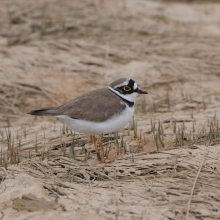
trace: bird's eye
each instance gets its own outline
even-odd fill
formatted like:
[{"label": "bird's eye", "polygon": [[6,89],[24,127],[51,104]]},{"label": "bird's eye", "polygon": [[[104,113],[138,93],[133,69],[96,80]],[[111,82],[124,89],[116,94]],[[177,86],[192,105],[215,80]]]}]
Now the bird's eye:
[{"label": "bird's eye", "polygon": [[128,86],[124,86],[123,89],[126,91],[130,91],[132,89]]}]

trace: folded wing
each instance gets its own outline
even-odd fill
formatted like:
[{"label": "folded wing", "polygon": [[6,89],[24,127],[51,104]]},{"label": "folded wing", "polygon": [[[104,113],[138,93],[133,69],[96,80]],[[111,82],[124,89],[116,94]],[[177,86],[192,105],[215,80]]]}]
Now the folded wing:
[{"label": "folded wing", "polygon": [[74,119],[78,119],[99,122],[106,121],[107,119],[112,117],[116,114],[119,114],[127,107],[121,99],[121,98],[116,95],[107,88],[105,88],[86,93],[60,106],[56,107],[43,108],[31,111],[27,114],[42,116],[55,116],[53,117],[67,116]]}]

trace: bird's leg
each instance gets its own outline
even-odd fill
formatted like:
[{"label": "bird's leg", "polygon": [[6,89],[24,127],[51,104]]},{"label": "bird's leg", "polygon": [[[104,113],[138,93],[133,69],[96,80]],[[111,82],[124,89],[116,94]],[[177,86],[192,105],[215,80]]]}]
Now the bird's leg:
[{"label": "bird's leg", "polygon": [[94,135],[92,137],[93,143],[95,147],[96,152],[98,160],[101,161],[102,161],[100,156],[98,150],[96,142],[96,139]]},{"label": "bird's leg", "polygon": [[99,140],[101,155],[101,162],[105,162],[104,156],[103,145],[103,140],[102,142],[103,138],[103,135],[101,135]]}]

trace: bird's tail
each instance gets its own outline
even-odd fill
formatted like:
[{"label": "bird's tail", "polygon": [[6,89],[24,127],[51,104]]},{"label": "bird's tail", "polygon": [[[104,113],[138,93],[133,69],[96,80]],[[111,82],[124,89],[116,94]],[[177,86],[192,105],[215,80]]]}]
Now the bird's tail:
[{"label": "bird's tail", "polygon": [[33,110],[27,113],[27,114],[41,116],[57,116],[58,114],[56,110],[58,108],[54,107],[50,107],[48,108],[44,108]]}]

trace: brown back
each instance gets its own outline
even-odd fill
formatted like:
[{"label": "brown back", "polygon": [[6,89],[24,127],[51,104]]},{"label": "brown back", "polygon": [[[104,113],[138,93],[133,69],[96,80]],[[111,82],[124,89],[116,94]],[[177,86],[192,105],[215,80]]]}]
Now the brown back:
[{"label": "brown back", "polygon": [[79,119],[91,121],[96,122],[102,122],[110,118],[116,114],[120,114],[126,107],[126,106],[122,99],[115,94],[107,88],[103,88],[86,93],[60,106],[35,110],[29,112],[29,114],[38,115],[52,116],[65,115],[75,119]]}]

